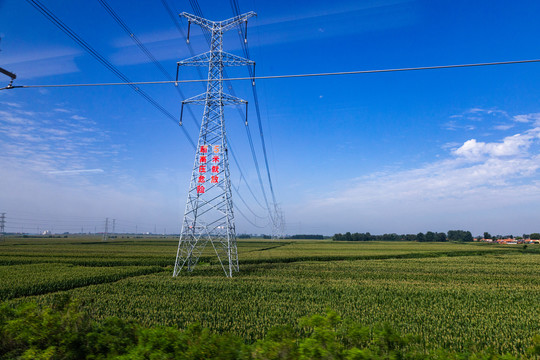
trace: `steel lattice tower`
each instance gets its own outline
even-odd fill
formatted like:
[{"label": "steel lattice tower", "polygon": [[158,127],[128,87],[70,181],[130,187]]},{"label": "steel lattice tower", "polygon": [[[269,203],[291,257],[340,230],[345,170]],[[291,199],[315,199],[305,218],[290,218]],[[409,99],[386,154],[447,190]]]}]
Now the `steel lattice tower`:
[{"label": "steel lattice tower", "polygon": [[108,239],[109,232],[108,231],[109,218],[106,218],[105,221],[105,226],[104,231],[102,237],[102,241],[107,241]]},{"label": "steel lattice tower", "polygon": [[206,245],[210,242],[227,277],[232,277],[233,271],[239,271],[232,197],[228,158],[228,153],[223,106],[245,104],[247,109],[247,101],[235,97],[223,92],[223,70],[225,66],[254,65],[254,62],[223,51],[223,33],[242,23],[247,24],[248,18],[256,15],[253,11],[227,20],[215,22],[183,12],[180,16],[188,19],[189,26],[194,23],[209,31],[211,35],[210,51],[179,62],[177,66],[208,66],[208,79],[206,92],[183,101],[182,105],[191,103],[205,106],[186,205],[173,276],[177,276],[185,265],[189,271],[193,270]]},{"label": "steel lattice tower", "polygon": [[0,213],[0,240],[5,241],[5,214],[7,213]]}]

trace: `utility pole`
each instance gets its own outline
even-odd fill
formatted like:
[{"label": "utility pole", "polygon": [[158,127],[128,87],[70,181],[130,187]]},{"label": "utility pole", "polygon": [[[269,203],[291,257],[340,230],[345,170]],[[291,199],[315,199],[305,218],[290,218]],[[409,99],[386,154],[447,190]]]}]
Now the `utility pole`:
[{"label": "utility pole", "polygon": [[105,227],[102,239],[102,241],[107,241],[108,239],[108,226],[109,220],[107,217],[105,220]]},{"label": "utility pole", "polygon": [[112,228],[112,233],[115,234],[115,225],[116,219],[113,219]]},{"label": "utility pole", "polygon": [[5,217],[6,213],[0,213],[0,240],[5,241]]},{"label": "utility pole", "polygon": [[256,14],[251,12],[222,21],[212,21],[183,12],[179,15],[188,19],[188,43],[191,23],[197,24],[211,33],[211,42],[209,51],[177,63],[177,80],[179,66],[208,66],[207,92],[182,101],[180,125],[182,125],[183,104],[192,104],[205,105],[187,199],[173,276],[177,276],[185,265],[188,271],[193,270],[206,245],[210,242],[227,277],[232,277],[233,271],[239,271],[231,186],[228,159],[228,153],[223,106],[245,104],[246,108],[246,124],[247,122],[247,101],[235,97],[223,92],[223,70],[225,66],[256,65],[253,61],[223,51],[223,33],[243,23],[247,26],[247,20]]}]

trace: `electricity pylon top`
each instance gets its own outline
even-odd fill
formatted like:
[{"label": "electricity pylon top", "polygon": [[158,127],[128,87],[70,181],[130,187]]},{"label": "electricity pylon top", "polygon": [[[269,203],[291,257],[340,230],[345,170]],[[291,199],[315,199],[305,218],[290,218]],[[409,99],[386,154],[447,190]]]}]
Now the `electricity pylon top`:
[{"label": "electricity pylon top", "polygon": [[[228,151],[223,106],[230,105],[246,104],[246,112],[248,102],[223,92],[223,70],[225,66],[254,65],[254,62],[223,51],[223,33],[244,22],[256,13],[250,12],[227,20],[216,22],[201,18],[184,12],[180,16],[187,18],[190,26],[192,22],[211,31],[211,42],[209,51],[177,63],[177,80],[179,66],[208,66],[208,79],[206,92],[182,101],[182,115],[184,104],[196,104],[205,105],[185,210],[173,276],[177,276],[185,265],[189,271],[192,271],[207,244],[211,244],[227,277],[232,277],[233,271],[239,271],[231,186],[228,159]],[[189,43],[189,27],[187,40]]]}]

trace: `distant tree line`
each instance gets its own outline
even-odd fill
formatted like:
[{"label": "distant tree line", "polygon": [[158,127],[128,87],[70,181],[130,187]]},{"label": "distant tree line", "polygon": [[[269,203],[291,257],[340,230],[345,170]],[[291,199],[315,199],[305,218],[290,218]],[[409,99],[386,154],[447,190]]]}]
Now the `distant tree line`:
[{"label": "distant tree line", "polygon": [[324,239],[324,237],[323,235],[305,234],[296,234],[298,235],[294,235],[286,237],[286,238],[291,239],[315,239],[320,240]]},{"label": "distant tree line", "polygon": [[[321,240],[326,238],[330,238],[331,237],[326,237],[322,235],[314,234],[299,234],[295,235],[288,235],[283,238],[288,239],[302,239]],[[252,238],[253,236],[245,234],[235,236],[240,239],[245,238]],[[272,239],[271,235],[262,234],[262,238],[265,239]]]},{"label": "distant tree line", "polygon": [[401,234],[401,235],[394,233],[379,235],[373,235],[368,232],[366,233],[352,233],[348,232],[344,234],[338,233],[331,238],[335,241],[406,241],[429,242],[441,242],[450,241],[469,242],[474,240],[470,231],[458,230],[450,230],[447,234],[442,232],[435,232],[429,231],[424,234],[421,232],[417,234]]},{"label": "distant tree line", "polygon": [[479,234],[478,239],[490,239],[494,240],[503,239],[514,239],[518,240],[527,239],[536,240],[540,240],[540,233],[523,234],[522,236],[518,236],[514,237],[513,235],[494,235],[492,236],[489,232],[485,232],[484,231],[483,236]]}]

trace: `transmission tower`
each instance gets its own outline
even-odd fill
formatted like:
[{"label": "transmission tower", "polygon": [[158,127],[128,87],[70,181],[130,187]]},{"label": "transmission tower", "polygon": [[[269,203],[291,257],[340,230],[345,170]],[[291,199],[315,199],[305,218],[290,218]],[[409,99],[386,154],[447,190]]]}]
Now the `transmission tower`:
[{"label": "transmission tower", "polygon": [[5,214],[7,213],[0,213],[0,239],[1,241],[5,241]]},{"label": "transmission tower", "polygon": [[105,227],[102,239],[102,241],[107,241],[108,239],[108,230],[109,220],[107,217],[105,220]]},{"label": "transmission tower", "polygon": [[276,240],[279,239],[284,238],[285,224],[285,222],[283,214],[281,209],[278,204],[274,204],[274,215],[272,219],[272,239]]},{"label": "transmission tower", "polygon": [[206,245],[210,242],[227,277],[232,277],[233,271],[239,271],[231,186],[228,159],[228,152],[223,109],[224,105],[246,104],[246,121],[247,119],[247,101],[235,97],[223,92],[223,72],[225,66],[235,66],[250,65],[254,66],[254,62],[223,51],[223,33],[242,23],[247,24],[247,19],[257,14],[250,12],[222,21],[212,21],[183,12],[180,16],[188,19],[188,43],[191,23],[197,24],[211,33],[210,51],[178,62],[177,73],[180,66],[208,66],[208,79],[206,92],[183,101],[180,122],[182,123],[183,105],[191,103],[205,106],[186,205],[173,276],[177,276],[185,265],[189,272],[193,270]]}]

